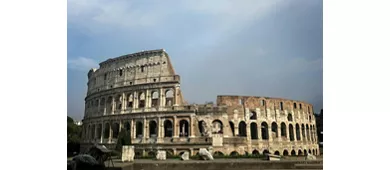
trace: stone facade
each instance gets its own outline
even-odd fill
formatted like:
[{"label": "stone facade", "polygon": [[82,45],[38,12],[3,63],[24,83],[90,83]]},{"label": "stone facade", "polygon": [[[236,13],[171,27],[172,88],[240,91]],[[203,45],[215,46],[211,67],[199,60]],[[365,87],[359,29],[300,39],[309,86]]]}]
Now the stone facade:
[{"label": "stone facade", "polygon": [[307,153],[317,155],[319,151],[313,106],[305,102],[278,98],[250,96],[218,96],[216,105],[211,104],[191,105],[186,104],[180,89],[180,76],[175,73],[173,66],[167,53],[163,50],[151,50],[127,55],[107,60],[101,63],[99,69],[91,69],[88,74],[88,89],[85,101],[85,113],[83,123],[82,143],[81,150],[96,143],[114,148],[120,130],[126,130],[131,136],[131,145],[135,146],[135,156],[148,155],[155,155],[154,146],[166,151],[167,155],[176,155],[188,151],[191,156],[197,154],[200,148],[213,147],[212,154],[223,154],[227,155],[242,154],[260,154],[268,152],[278,155],[303,155]]}]

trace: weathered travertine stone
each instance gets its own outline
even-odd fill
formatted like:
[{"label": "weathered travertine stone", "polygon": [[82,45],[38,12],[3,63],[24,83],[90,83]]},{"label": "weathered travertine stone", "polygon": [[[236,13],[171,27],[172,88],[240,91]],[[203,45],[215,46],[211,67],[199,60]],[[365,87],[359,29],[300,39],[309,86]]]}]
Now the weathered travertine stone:
[{"label": "weathered travertine stone", "polygon": [[134,161],[134,154],[135,156],[134,150],[134,146],[122,146],[122,162],[133,161]]},{"label": "weathered travertine stone", "polygon": [[281,157],[282,156],[270,154],[267,154],[267,156],[268,160],[273,161],[280,161]]},{"label": "weathered travertine stone", "polygon": [[316,160],[316,156],[313,155],[309,153],[308,154],[305,159],[308,160]]},{"label": "weathered travertine stone", "polygon": [[199,156],[204,160],[213,160],[214,159],[211,153],[204,148],[201,148],[199,151]]},{"label": "weathered travertine stone", "polygon": [[157,151],[156,159],[159,160],[166,160],[166,151]]},{"label": "weathered travertine stone", "polygon": [[189,153],[190,152],[186,151],[181,155],[181,160],[189,160]]}]

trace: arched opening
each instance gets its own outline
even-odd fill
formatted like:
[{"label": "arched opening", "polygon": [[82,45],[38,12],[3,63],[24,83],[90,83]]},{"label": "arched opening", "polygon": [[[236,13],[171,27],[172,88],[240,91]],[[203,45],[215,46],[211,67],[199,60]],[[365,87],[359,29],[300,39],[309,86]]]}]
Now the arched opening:
[{"label": "arched opening", "polygon": [[269,154],[270,152],[266,149],[265,149],[262,154],[265,155]]},{"label": "arched opening", "polygon": [[112,109],[112,100],[113,100],[111,96],[110,96],[107,101],[106,104],[106,113],[111,113]]},{"label": "arched opening", "polygon": [[129,121],[128,123],[127,121],[124,125],[125,130],[129,132],[131,128],[130,125]]},{"label": "arched opening", "polygon": [[205,129],[204,128],[205,122],[203,121],[198,121],[198,125],[199,131],[201,135],[202,136],[206,135],[203,133],[205,133]]},{"label": "arched opening", "polygon": [[166,99],[166,101],[165,105],[168,106],[172,106],[173,105],[173,101],[174,95],[172,90],[170,89],[168,90],[167,90],[165,95]]},{"label": "arched opening", "polygon": [[304,155],[307,155],[307,151],[308,150],[304,149]]},{"label": "arched opening", "polygon": [[258,135],[257,124],[254,122],[253,121],[250,125],[251,135],[251,139],[258,139]]},{"label": "arched opening", "polygon": [[104,139],[108,139],[109,138],[110,128],[110,124],[108,123],[106,123],[104,127],[104,135],[103,133]]},{"label": "arched opening", "polygon": [[292,150],[291,153],[292,156],[296,156],[296,154],[295,150]]},{"label": "arched opening", "polygon": [[153,91],[155,92],[152,92],[152,100],[151,107],[158,107],[159,106],[158,102],[159,104],[159,95],[157,91]]},{"label": "arched opening", "polygon": [[98,111],[103,112],[104,110],[104,106],[106,102],[105,103],[105,98],[102,98],[100,101],[100,109],[99,107],[100,110]]},{"label": "arched opening", "polygon": [[283,151],[283,156],[288,156],[288,151],[286,150]]},{"label": "arched opening", "polygon": [[149,151],[148,154],[149,157],[155,157],[156,155],[157,154],[153,151]]},{"label": "arched opening", "polygon": [[266,122],[263,122],[261,125],[261,131],[262,139],[264,140],[268,140],[269,138],[268,130],[268,126]]},{"label": "arched opening", "polygon": [[306,123],[306,130],[307,140],[310,141],[310,136],[309,127]]},{"label": "arched opening", "polygon": [[239,124],[239,136],[245,137],[246,135],[247,137],[246,132],[246,123],[243,121],[242,120]]},{"label": "arched opening", "polygon": [[277,124],[278,123],[274,122],[271,124],[271,128],[273,135],[273,136],[278,137],[278,129]]},{"label": "arched opening", "polygon": [[133,108],[133,95],[131,94],[128,95],[127,108],[129,109]]},{"label": "arched opening", "polygon": [[310,149],[308,151],[310,155],[312,153]]},{"label": "arched opening", "polygon": [[118,95],[115,100],[116,110],[121,110],[122,108],[122,97],[119,95]]},{"label": "arched opening", "polygon": [[189,131],[189,126],[188,126],[189,124],[187,120],[181,120],[179,123],[180,127],[180,131],[179,136],[182,137],[188,137],[189,133],[188,135]]},{"label": "arched opening", "polygon": [[90,138],[95,139],[95,125],[92,125],[91,134],[92,137]]},{"label": "arched opening", "polygon": [[138,108],[144,108],[145,106],[145,94],[142,92],[140,92],[138,98],[139,100],[138,103],[139,101]]},{"label": "arched opening", "polygon": [[219,120],[215,120],[212,122],[213,128],[212,133],[215,134],[223,134],[223,125],[221,121]]},{"label": "arched opening", "polygon": [[283,112],[284,109],[283,106],[283,102],[280,102],[280,108]]},{"label": "arched opening", "polygon": [[137,121],[136,124],[136,137],[141,138],[143,137],[143,123],[141,121]]},{"label": "arched opening", "polygon": [[301,140],[305,140],[305,127],[303,123],[301,126],[301,132],[302,130],[301,134],[302,132],[302,137],[303,139]]},{"label": "arched opening", "polygon": [[255,149],[255,150],[252,151],[252,155],[257,155],[255,156],[260,155],[259,151]]},{"label": "arched opening", "polygon": [[164,123],[164,137],[172,137],[173,135],[173,126],[171,121],[169,120],[165,120]]},{"label": "arched opening", "polygon": [[315,150],[313,148],[312,151],[313,155],[315,155]]},{"label": "arched opening", "polygon": [[229,121],[229,124],[232,132],[232,136],[235,136],[234,123],[231,121]]},{"label": "arched opening", "polygon": [[313,134],[312,129],[312,125],[310,125],[310,130],[309,128],[310,134],[310,141],[313,141]]},{"label": "arched opening", "polygon": [[289,133],[290,141],[294,141],[294,132],[293,125],[289,124]]},{"label": "arched opening", "polygon": [[288,121],[292,122],[293,120],[292,114],[290,113],[289,113],[287,118],[288,120]]},{"label": "arched opening", "polygon": [[157,125],[156,121],[152,121],[154,120],[150,121],[149,122],[149,136],[150,138],[154,138],[157,137]]},{"label": "arched opening", "polygon": [[281,124],[281,136],[283,137],[287,137],[287,134],[286,125],[283,121]]},{"label": "arched opening", "polygon": [[294,103],[294,109],[298,108],[297,107],[296,103]]},{"label": "arched opening", "polygon": [[300,132],[300,128],[299,124],[296,124],[296,137],[298,141],[301,140]]},{"label": "arched opening", "polygon": [[102,133],[102,124],[98,124],[97,127],[97,138],[100,139],[101,139],[102,135],[101,131]]},{"label": "arched opening", "polygon": [[274,154],[275,155],[280,155],[279,151],[275,151]]},{"label": "arched opening", "polygon": [[299,156],[303,156],[303,152],[300,150],[298,150],[298,154]]},{"label": "arched opening", "polygon": [[221,152],[219,151],[216,151],[216,153],[215,151],[213,155],[216,156],[221,157],[225,155]]},{"label": "arched opening", "polygon": [[256,120],[257,118],[257,113],[255,111],[251,111],[250,116],[251,121],[252,120]]},{"label": "arched opening", "polygon": [[118,138],[119,132],[119,124],[118,123],[114,123],[113,126],[113,136],[112,137],[114,138]]},{"label": "arched opening", "polygon": [[240,154],[236,151],[232,151],[230,154],[230,156],[238,156]]}]

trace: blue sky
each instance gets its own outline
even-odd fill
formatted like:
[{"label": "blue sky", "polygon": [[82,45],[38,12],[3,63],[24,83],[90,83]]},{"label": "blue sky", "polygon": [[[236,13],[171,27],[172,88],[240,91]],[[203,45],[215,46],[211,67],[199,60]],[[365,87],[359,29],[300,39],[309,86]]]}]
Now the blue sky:
[{"label": "blue sky", "polygon": [[68,115],[78,120],[82,119],[84,111],[84,100],[86,93],[87,73],[90,68],[97,67],[99,63],[109,58],[140,51],[164,48],[170,56],[176,72],[181,76],[181,86],[185,99],[190,103],[203,103],[207,101],[215,101],[217,95],[246,95],[278,97],[305,101],[314,104],[315,111],[319,112],[323,106],[323,49],[322,0],[314,0],[188,0],[184,1],[174,0],[159,1],[155,0],[68,0],[67,54],[68,58],[67,79],[67,111]]}]

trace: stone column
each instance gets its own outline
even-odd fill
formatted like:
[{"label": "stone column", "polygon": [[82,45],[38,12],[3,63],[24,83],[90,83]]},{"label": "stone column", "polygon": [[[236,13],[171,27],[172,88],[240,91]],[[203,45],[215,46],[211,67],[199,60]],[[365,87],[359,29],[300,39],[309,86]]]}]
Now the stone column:
[{"label": "stone column", "polygon": [[164,101],[165,97],[164,90],[163,88],[160,88],[159,103],[159,107],[164,107],[165,105],[165,99]]},{"label": "stone column", "polygon": [[127,106],[126,105],[126,95],[124,92],[122,95],[122,113],[126,110]]},{"label": "stone column", "polygon": [[130,127],[132,128],[130,128],[131,134],[131,139],[137,138],[136,137],[136,131],[134,130],[136,130],[135,126],[134,119],[131,119],[131,123]]},{"label": "stone column", "polygon": [[[281,125],[280,123],[277,127],[278,134],[277,132],[278,136],[278,140],[279,142],[282,141],[281,130]],[[272,125],[271,123],[271,127],[272,129]],[[276,123],[278,124],[277,121]]]},{"label": "stone column", "polygon": [[164,120],[160,118],[162,117],[158,117],[158,121],[157,136],[157,141],[158,143],[162,143],[163,141],[163,136],[164,138],[163,133],[163,128],[164,130],[163,122]]},{"label": "stone column", "polygon": [[234,136],[238,136],[239,134],[239,123],[234,123]]},{"label": "stone column", "polygon": [[259,126],[259,124],[256,125],[258,126],[257,129],[258,136],[258,140],[260,141],[264,140],[262,138],[262,133],[261,122]]},{"label": "stone column", "polygon": [[114,114],[115,108],[115,97],[116,96],[112,97],[111,108],[111,114]]},{"label": "stone column", "polygon": [[150,108],[151,106],[151,101],[150,103],[151,99],[151,96],[150,91],[151,90],[147,89],[145,95],[145,108]]},{"label": "stone column", "polygon": [[107,99],[108,98],[104,97],[105,101],[104,99],[104,106],[103,115],[106,115],[107,113],[107,103],[106,105],[107,101]]},{"label": "stone column", "polygon": [[112,141],[113,130],[112,129],[112,123],[109,123],[109,143],[113,142]]},{"label": "stone column", "polygon": [[134,91],[133,98],[134,96],[133,103],[133,108],[136,109],[138,108],[138,100],[139,100],[137,95],[138,95],[137,91]]},{"label": "stone column", "polygon": [[119,138],[119,133],[120,133],[123,126],[123,123],[120,119],[119,123],[119,127],[118,136]]},{"label": "stone column", "polygon": [[143,129],[143,137],[144,139],[148,139],[149,137],[148,130],[147,126],[148,128],[148,122],[145,117],[143,120],[144,123],[142,124],[144,124]]},{"label": "stone column", "polygon": [[101,130],[100,141],[100,143],[103,143],[104,133],[104,123],[102,120],[101,124],[102,124],[101,128],[102,126]]},{"label": "stone column", "polygon": [[293,128],[294,142],[298,141],[297,140],[297,138],[296,129],[294,125],[293,124]]},{"label": "stone column", "polygon": [[180,86],[178,85],[176,85],[174,89],[174,96],[173,101],[174,99],[173,104],[173,106],[178,106],[179,104],[178,100],[179,98],[178,99],[179,90]]},{"label": "stone column", "polygon": [[[192,116],[190,117],[189,130],[189,134],[190,132],[189,136],[192,138],[196,137],[195,136],[194,125],[195,127],[195,121],[194,116]],[[225,127],[221,127],[224,128],[225,130]]]},{"label": "stone column", "polygon": [[290,135],[289,124],[287,124],[286,127],[286,135],[287,141],[290,141]]},{"label": "stone column", "polygon": [[272,130],[272,124],[271,122],[271,126],[268,127],[269,141],[272,142],[273,141]]},{"label": "stone column", "polygon": [[177,116],[174,116],[173,123],[173,138],[178,138],[178,131],[180,127],[179,126],[177,122]]}]

